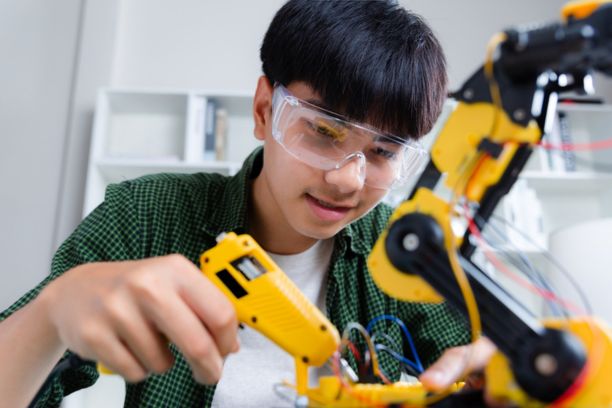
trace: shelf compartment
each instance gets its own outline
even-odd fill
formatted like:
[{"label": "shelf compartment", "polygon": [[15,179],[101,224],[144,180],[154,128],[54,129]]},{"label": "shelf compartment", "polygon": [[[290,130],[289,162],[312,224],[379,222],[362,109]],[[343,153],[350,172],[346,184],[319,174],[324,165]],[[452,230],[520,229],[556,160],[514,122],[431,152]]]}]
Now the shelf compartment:
[{"label": "shelf compartment", "polygon": [[100,108],[105,111],[103,115],[105,120],[100,122],[100,135],[104,135],[103,155],[107,157],[124,158],[156,158],[175,159],[179,160],[184,158],[186,118],[188,100],[187,95],[171,93],[131,93],[119,91],[105,93]]}]

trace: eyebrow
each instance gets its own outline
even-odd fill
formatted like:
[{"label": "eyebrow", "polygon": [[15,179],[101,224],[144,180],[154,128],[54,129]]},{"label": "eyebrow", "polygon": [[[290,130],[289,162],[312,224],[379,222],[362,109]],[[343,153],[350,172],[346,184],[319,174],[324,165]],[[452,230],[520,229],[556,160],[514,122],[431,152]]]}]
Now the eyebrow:
[{"label": "eyebrow", "polygon": [[307,102],[309,102],[308,103],[330,112],[334,112],[332,108],[328,105],[322,101],[318,99],[314,99],[310,98],[311,99],[302,99]]},{"label": "eyebrow", "polygon": [[391,135],[385,134],[380,134],[375,137],[374,141],[396,145],[403,145],[402,141],[398,140],[394,137],[389,136]]},{"label": "eyebrow", "polygon": [[[333,114],[341,116],[340,120],[345,120],[344,116],[337,113],[330,107],[322,101],[318,99],[312,98],[302,99],[304,101],[319,108],[323,109]],[[380,135],[390,138],[384,141],[391,144],[403,145],[402,141],[396,140],[396,136],[394,136],[385,132],[378,130],[382,134]],[[376,142],[382,138],[377,137]],[[350,124],[350,120],[348,123]]]}]

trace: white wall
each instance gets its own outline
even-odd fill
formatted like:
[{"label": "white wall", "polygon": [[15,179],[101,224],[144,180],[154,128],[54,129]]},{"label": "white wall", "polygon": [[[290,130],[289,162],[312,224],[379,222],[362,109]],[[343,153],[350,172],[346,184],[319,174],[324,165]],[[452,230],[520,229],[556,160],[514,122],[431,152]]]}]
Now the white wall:
[{"label": "white wall", "polygon": [[[275,11],[283,4],[283,0],[262,0],[251,2],[244,0],[213,1],[181,0],[172,2],[160,0],[133,0],[122,3],[113,80],[114,84],[121,86],[176,86],[247,90],[252,89],[260,70],[258,54],[263,35]],[[456,87],[482,63],[487,42],[492,34],[517,23],[556,20],[565,0],[549,0],[536,2],[527,0],[504,1],[500,0],[400,0],[400,4],[423,16],[433,26],[445,49],[449,62],[451,84]]]},{"label": "white wall", "polygon": [[4,309],[14,300],[48,273],[50,257],[54,251],[53,234],[57,225],[56,217],[62,170],[62,160],[65,149],[67,121],[69,113],[80,19],[81,0],[21,0],[0,2],[0,175],[1,179],[0,198],[0,257],[2,264],[0,271],[0,308]]},{"label": "white wall", "polygon": [[[117,44],[113,69],[113,85],[123,87],[190,87],[212,89],[250,91],[254,89],[256,79],[260,75],[259,50],[266,28],[277,9],[283,4],[284,0],[228,0],[224,1],[178,0],[171,3],[166,0],[133,0],[122,3],[117,33]],[[457,88],[483,61],[487,42],[494,33],[520,23],[553,21],[559,18],[561,9],[567,0],[530,1],[526,0],[435,0],[399,0],[400,4],[423,16],[433,27],[447,54],[451,89]],[[603,95],[612,95],[612,81],[598,81]]]},{"label": "white wall", "polygon": [[[50,257],[59,244],[79,222],[81,214],[89,134],[96,90],[99,86],[197,88],[252,91],[260,71],[258,52],[266,27],[283,0],[14,0],[0,2],[0,165],[0,257],[3,261],[0,273],[0,308],[4,308],[47,273]],[[452,87],[457,87],[482,61],[488,39],[494,32],[519,22],[556,20],[564,0],[535,1],[531,0],[400,0],[401,4],[418,12],[430,22],[439,36],[447,53]],[[612,96],[612,84],[604,88]]]},{"label": "white wall", "polygon": [[115,64],[113,74],[113,83],[118,86],[145,86],[190,87],[227,90],[254,90],[256,78],[260,75],[259,50],[264,33],[276,10],[283,4],[282,0],[249,1],[245,0],[206,1],[196,0],[131,0],[122,3],[119,22]]}]

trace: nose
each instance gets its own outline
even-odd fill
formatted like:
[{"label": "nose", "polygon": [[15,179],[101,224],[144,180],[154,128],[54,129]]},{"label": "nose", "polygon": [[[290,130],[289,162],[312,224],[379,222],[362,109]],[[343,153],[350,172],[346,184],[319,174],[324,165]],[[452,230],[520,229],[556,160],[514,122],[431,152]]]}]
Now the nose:
[{"label": "nose", "polygon": [[325,181],[331,184],[336,185],[340,193],[349,193],[363,189],[365,178],[366,162],[365,157],[361,151],[348,156],[333,169],[329,170],[325,173]]}]

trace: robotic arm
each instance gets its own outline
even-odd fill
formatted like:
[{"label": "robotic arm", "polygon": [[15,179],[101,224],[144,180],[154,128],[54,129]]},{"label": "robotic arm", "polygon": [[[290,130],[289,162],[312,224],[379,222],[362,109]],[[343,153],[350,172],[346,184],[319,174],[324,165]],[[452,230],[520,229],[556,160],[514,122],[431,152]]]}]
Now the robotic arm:
[{"label": "robotic arm", "polygon": [[[453,95],[458,104],[432,148],[431,160],[408,200],[399,206],[370,256],[368,265],[376,283],[391,296],[403,300],[435,302],[445,298],[470,318],[474,336],[479,336],[480,328],[496,344],[500,352],[487,369],[487,381],[494,394],[523,406],[567,403],[574,407],[611,406],[612,392],[608,386],[612,376],[612,338],[609,329],[588,317],[557,321],[540,322],[471,260],[475,247],[471,238],[473,229],[466,229],[463,236],[457,236],[451,228],[451,219],[456,216],[456,203],[462,202],[479,230],[485,225],[502,197],[510,190],[535,146],[549,129],[559,93],[565,91],[590,92],[590,73],[593,69],[612,77],[612,2],[608,1],[572,2],[563,9],[564,22],[535,28],[507,30],[494,39],[501,50],[499,56],[494,62],[492,48],[485,64]],[[449,202],[432,192],[443,172],[446,176],[445,184],[453,196]]]}]

